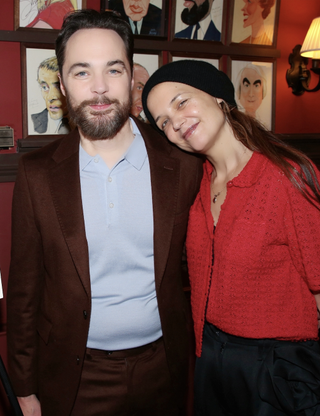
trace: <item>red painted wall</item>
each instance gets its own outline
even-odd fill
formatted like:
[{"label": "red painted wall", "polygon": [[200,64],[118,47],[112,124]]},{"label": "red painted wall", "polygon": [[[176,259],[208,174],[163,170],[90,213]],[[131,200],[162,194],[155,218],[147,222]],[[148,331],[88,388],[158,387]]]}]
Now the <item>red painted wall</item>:
[{"label": "red painted wall", "polygon": [[[302,44],[312,20],[316,17],[320,16],[320,2],[317,0],[308,0],[306,3],[299,0],[281,0],[280,16],[277,47],[281,52],[281,57],[277,61],[276,111],[275,128],[276,133],[320,133],[320,120],[318,107],[320,100],[320,92],[310,93],[305,92],[302,96],[294,96],[287,84],[285,78],[286,72],[290,67],[288,60],[289,55],[296,44]],[[312,77],[310,87],[313,87],[318,76],[312,73]],[[312,63],[309,62],[309,69]]]}]

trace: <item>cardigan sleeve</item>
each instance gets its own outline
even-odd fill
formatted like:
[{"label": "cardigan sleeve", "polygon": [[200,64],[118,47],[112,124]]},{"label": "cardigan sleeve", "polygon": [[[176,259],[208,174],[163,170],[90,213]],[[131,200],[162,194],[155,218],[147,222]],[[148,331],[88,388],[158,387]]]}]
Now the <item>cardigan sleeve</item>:
[{"label": "cardigan sleeve", "polygon": [[[290,252],[292,257],[293,262],[300,274],[305,280],[309,288],[313,292],[320,292],[320,204],[312,205],[288,180],[287,195],[287,210],[285,214],[285,221],[287,228]],[[317,170],[318,180],[320,175]]]}]

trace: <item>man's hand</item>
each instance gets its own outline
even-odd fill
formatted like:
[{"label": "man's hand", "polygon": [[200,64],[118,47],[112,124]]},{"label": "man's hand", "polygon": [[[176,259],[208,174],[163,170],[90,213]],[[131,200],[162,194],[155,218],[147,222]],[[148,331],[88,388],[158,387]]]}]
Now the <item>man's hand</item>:
[{"label": "man's hand", "polygon": [[40,403],[38,399],[35,394],[25,397],[17,397],[20,406],[24,416],[41,416],[41,408]]}]

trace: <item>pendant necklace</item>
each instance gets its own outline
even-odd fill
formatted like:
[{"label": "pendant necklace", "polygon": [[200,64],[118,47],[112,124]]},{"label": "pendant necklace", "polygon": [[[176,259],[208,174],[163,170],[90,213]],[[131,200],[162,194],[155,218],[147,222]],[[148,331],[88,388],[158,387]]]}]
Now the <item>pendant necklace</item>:
[{"label": "pendant necklace", "polygon": [[[222,190],[215,194],[213,194],[213,197],[212,202],[215,204],[217,200],[217,199],[221,193],[222,193],[225,188],[228,181],[228,179],[227,179]],[[228,175],[229,177],[233,175],[233,174],[239,166],[241,161],[247,150],[246,148],[244,151],[244,152],[241,157],[237,165],[229,175]],[[214,172],[214,170],[212,173],[212,177]]]},{"label": "pendant necklace", "polygon": [[213,203],[216,203],[216,201],[219,195],[221,194],[222,190],[216,194],[214,194],[213,201]]}]

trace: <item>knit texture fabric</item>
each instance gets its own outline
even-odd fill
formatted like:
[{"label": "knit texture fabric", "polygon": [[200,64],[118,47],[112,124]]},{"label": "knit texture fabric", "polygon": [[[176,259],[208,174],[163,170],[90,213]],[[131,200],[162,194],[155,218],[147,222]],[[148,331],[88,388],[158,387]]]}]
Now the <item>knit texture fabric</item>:
[{"label": "knit texture fabric", "polygon": [[[269,338],[294,341],[318,338],[316,302],[311,291],[320,292],[320,212],[297,191],[281,170],[260,154],[254,153],[240,174],[227,184],[227,196],[222,206],[218,223],[214,232],[214,224],[210,209],[210,179],[213,168],[209,161],[205,163],[203,179],[199,193],[190,212],[187,240],[187,250],[188,264],[191,286],[191,300],[196,339],[196,355],[201,356],[203,326],[205,319],[227,333],[248,338]],[[211,265],[214,244],[214,266]]]}]

